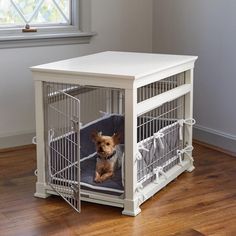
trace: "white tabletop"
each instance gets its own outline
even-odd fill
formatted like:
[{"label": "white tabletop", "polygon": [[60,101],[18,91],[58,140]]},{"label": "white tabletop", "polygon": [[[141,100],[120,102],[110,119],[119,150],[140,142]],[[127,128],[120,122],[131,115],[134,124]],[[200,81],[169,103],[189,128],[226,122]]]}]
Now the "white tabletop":
[{"label": "white tabletop", "polygon": [[185,64],[190,62],[194,62],[197,58],[196,56],[188,56],[176,55],[160,54],[144,53],[124,52],[108,51],[104,52],[70,59],[36,66],[31,68],[33,72],[34,71],[40,71],[56,73],[63,73],[83,75],[97,75],[102,76],[130,78],[138,78],[162,71],[173,67]]}]

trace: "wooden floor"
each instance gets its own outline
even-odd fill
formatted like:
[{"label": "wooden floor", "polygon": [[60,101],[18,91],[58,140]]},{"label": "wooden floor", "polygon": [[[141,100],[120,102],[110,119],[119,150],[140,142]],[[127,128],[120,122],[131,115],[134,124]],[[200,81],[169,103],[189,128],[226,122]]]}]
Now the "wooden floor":
[{"label": "wooden floor", "polygon": [[107,235],[111,236],[120,235],[124,236],[128,235],[139,236],[153,235],[162,236],[197,236],[199,235],[236,236],[236,158],[195,144],[194,154],[196,170],[191,173],[185,173],[141,206],[142,211],[141,214],[135,217],[130,217],[121,215],[121,209],[117,208],[82,202],[82,213],[78,214],[58,197],[50,197],[46,199],[33,198],[36,178],[33,173],[35,169],[35,150],[31,148],[26,149],[0,153],[0,236],[13,236],[60,235],[64,236],[75,235]]}]

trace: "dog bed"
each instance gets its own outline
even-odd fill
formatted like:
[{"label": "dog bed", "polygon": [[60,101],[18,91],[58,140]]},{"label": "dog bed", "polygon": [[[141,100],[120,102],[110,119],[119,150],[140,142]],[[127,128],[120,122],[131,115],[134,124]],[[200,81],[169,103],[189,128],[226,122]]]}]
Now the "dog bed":
[{"label": "dog bed", "polygon": [[[97,155],[95,152],[94,155],[90,156],[90,157],[85,159],[80,163],[81,173],[80,185],[85,189],[92,189],[104,192],[105,193],[112,193],[110,192],[117,193],[118,196],[119,195],[123,193],[124,189],[122,181],[122,168],[117,168],[115,171],[114,176],[101,183],[98,183],[94,182]],[[120,145],[123,150],[124,145]]]}]

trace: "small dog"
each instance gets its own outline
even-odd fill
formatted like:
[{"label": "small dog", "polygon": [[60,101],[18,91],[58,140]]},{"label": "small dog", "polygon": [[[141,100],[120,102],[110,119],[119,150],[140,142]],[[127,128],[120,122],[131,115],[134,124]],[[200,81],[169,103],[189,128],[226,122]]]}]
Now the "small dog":
[{"label": "small dog", "polygon": [[100,132],[93,132],[92,135],[92,141],[96,144],[97,158],[95,174],[95,178],[94,181],[98,183],[101,183],[106,180],[110,178],[114,175],[115,169],[120,167],[121,165],[122,150],[119,147],[120,139],[120,135],[118,134],[113,134],[113,136],[105,136]]}]

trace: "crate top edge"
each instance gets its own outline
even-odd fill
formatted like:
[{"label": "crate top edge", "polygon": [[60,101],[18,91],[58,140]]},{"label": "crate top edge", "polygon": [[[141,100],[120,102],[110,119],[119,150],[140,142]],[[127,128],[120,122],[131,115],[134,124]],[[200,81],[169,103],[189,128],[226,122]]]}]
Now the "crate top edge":
[{"label": "crate top edge", "polygon": [[142,78],[143,77],[179,66],[185,65],[189,63],[193,63],[197,60],[197,56],[176,55],[166,54],[144,53],[129,52],[111,51],[103,52],[69,59],[40,65],[34,66],[30,68],[32,72],[40,72],[49,73],[64,74],[68,74],[97,77],[105,77],[125,79],[133,80]]}]

